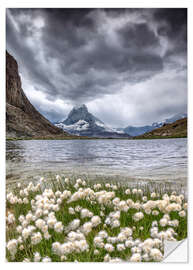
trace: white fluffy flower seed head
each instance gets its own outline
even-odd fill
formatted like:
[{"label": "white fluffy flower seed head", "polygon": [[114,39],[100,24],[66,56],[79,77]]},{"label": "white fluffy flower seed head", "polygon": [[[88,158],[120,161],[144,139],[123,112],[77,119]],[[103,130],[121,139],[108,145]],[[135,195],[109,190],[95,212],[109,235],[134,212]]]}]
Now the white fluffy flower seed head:
[{"label": "white fluffy flower seed head", "polygon": [[51,258],[50,258],[47,256],[43,258],[42,261],[43,262],[51,262]]},{"label": "white fluffy flower seed head", "polygon": [[179,216],[181,217],[185,217],[186,216],[186,212],[183,210],[179,212]]},{"label": "white fluffy flower seed head", "polygon": [[81,211],[81,218],[92,217],[93,215],[94,214],[87,209],[83,208]]},{"label": "white fluffy flower seed head", "polygon": [[70,226],[68,226],[70,230],[76,230],[80,225],[80,220],[79,219],[75,219],[68,225]]},{"label": "white fluffy flower seed head", "polygon": [[131,193],[130,189],[126,189],[125,192],[126,195],[129,195]]},{"label": "white fluffy flower seed head", "polygon": [[62,224],[62,222],[57,222],[54,226],[54,230],[59,233],[62,233],[63,232],[63,228],[64,228]]},{"label": "white fluffy flower seed head", "polygon": [[152,250],[151,248],[150,255],[151,256],[153,260],[157,261],[161,261],[163,257],[163,256],[159,249],[155,248],[153,248]]},{"label": "white fluffy flower seed head", "polygon": [[7,248],[13,257],[16,253],[17,251],[17,244],[18,244],[16,239],[11,239],[13,240],[8,241],[7,246]]},{"label": "white fluffy flower seed head", "polygon": [[111,226],[112,228],[116,228],[120,226],[120,221],[116,219],[112,221]]},{"label": "white fluffy flower seed head", "polygon": [[139,212],[135,213],[133,217],[134,221],[138,221],[144,218],[144,214],[142,212]]},{"label": "white fluffy flower seed head", "polygon": [[101,222],[101,218],[98,216],[93,216],[91,220],[92,226],[94,227],[98,226]]},{"label": "white fluffy flower seed head", "polygon": [[99,237],[103,238],[107,238],[108,236],[107,232],[105,231],[100,231],[98,234]]},{"label": "white fluffy flower seed head", "polygon": [[24,228],[22,232],[22,236],[25,241],[31,234],[31,230],[27,229],[29,228]]},{"label": "white fluffy flower seed head", "polygon": [[45,226],[46,223],[45,222],[43,219],[40,219],[36,220],[35,224],[37,228],[41,229],[44,225]]},{"label": "white fluffy flower seed head", "polygon": [[31,237],[31,241],[32,245],[35,245],[41,242],[42,238],[42,236],[40,232],[36,232],[38,233],[34,233]]},{"label": "white fluffy flower seed head", "polygon": [[125,245],[123,244],[118,244],[117,246],[117,250],[120,251],[126,250],[125,249]]},{"label": "white fluffy flower seed head", "polygon": [[40,262],[41,258],[41,256],[39,252],[35,252],[34,255],[34,262]]},{"label": "white fluffy flower seed head", "polygon": [[160,218],[159,224],[160,222],[160,226],[164,227],[168,224],[168,220],[166,218],[162,218],[161,220]]},{"label": "white fluffy flower seed head", "polygon": [[81,229],[83,233],[87,235],[87,234],[91,232],[92,228],[92,223],[91,222],[88,222],[84,223]]},{"label": "white fluffy flower seed head", "polygon": [[114,247],[112,244],[107,243],[107,245],[106,243],[104,247],[107,252],[113,252],[115,248]]},{"label": "white fluffy flower seed head", "polygon": [[133,253],[133,254],[130,259],[131,262],[140,262],[141,260],[141,255],[138,253]]},{"label": "white fluffy flower seed head", "polygon": [[8,224],[13,224],[15,222],[15,218],[14,214],[10,213],[9,213],[7,217],[7,220]]},{"label": "white fluffy flower seed head", "polygon": [[71,213],[71,215],[75,214],[75,212],[74,208],[70,207],[69,207],[68,211],[70,215]]}]

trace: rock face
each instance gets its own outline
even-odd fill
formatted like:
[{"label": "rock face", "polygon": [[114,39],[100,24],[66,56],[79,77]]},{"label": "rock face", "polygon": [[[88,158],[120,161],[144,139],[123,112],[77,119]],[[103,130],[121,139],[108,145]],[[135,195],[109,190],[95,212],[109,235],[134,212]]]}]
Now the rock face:
[{"label": "rock face", "polygon": [[30,137],[43,137],[62,136],[69,135],[58,128],[52,124],[37,111],[27,98],[22,88],[21,81],[18,71],[18,66],[16,60],[6,51],[6,132],[7,138]]},{"label": "rock face", "polygon": [[146,139],[146,138],[150,139],[153,138],[162,138],[160,137],[166,138],[179,137],[177,138],[183,137],[187,137],[187,116],[186,118],[180,119],[176,121],[173,123],[165,123],[163,126],[152,131],[136,137],[137,138]]},{"label": "rock face", "polygon": [[87,108],[86,105],[82,104],[82,105],[74,107],[71,111],[68,116],[64,121],[55,123],[56,126],[70,133],[71,134],[82,136],[94,137],[107,138],[129,138],[129,136],[122,131],[117,131],[111,128],[106,125],[100,120],[90,113]]}]

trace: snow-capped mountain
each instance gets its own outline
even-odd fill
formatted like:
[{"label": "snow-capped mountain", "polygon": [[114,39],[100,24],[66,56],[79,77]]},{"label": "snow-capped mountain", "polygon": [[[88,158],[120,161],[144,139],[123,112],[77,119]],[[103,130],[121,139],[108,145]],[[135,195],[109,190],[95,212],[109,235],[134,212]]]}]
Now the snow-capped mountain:
[{"label": "snow-capped mountain", "polygon": [[147,132],[149,132],[157,128],[161,127],[165,124],[173,123],[174,122],[180,119],[187,117],[187,113],[179,113],[169,118],[159,122],[155,122],[151,124],[153,125],[139,126],[141,127],[129,126],[128,127],[121,129],[121,128],[117,130],[122,130],[126,133],[132,136],[136,136],[141,135]]},{"label": "snow-capped mountain", "polygon": [[70,112],[65,120],[60,122],[55,123],[55,127],[56,126],[71,134],[78,135],[78,136],[99,137],[110,137],[114,138],[125,137],[130,137],[123,131],[117,131],[114,129],[104,124],[101,120],[97,118],[89,112],[86,106],[86,105],[83,104],[79,106],[75,106]]}]

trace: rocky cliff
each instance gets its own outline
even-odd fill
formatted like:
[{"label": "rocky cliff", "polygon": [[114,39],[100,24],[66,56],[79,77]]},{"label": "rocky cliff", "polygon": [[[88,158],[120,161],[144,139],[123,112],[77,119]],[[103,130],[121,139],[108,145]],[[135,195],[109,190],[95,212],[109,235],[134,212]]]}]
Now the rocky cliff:
[{"label": "rocky cliff", "polygon": [[22,88],[21,81],[18,71],[18,65],[15,59],[6,51],[6,137],[9,138],[35,137],[47,137],[64,136],[68,136],[68,134],[52,124],[38,112],[35,108],[30,102],[26,96]]}]

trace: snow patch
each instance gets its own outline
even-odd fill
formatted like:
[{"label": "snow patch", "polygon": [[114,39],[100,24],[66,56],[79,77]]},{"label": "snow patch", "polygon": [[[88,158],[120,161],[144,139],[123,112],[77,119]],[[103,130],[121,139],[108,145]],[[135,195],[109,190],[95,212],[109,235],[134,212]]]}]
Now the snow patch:
[{"label": "snow patch", "polygon": [[70,125],[66,125],[62,123],[59,123],[55,125],[60,128],[61,128],[65,131],[71,131],[69,130],[73,131],[71,130],[76,131],[80,131],[87,130],[89,127],[89,123],[84,120],[80,120],[74,124]]}]

